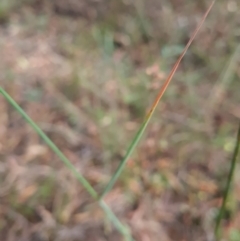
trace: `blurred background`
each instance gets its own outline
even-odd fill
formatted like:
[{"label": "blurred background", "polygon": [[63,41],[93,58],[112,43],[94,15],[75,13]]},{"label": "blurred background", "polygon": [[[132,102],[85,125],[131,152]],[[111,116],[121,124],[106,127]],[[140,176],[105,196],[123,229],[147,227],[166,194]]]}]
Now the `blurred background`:
[{"label": "blurred background", "polygon": [[[0,84],[37,123],[100,194],[112,176],[167,75],[211,1],[166,0],[0,0]],[[136,241],[201,241],[212,240],[217,211],[222,199],[240,116],[240,4],[238,0],[219,1],[215,4],[203,27],[191,46],[173,80],[156,110],[144,136],[112,191],[106,197],[106,201],[120,220],[128,224]],[[12,107],[0,95],[0,240],[9,241],[117,241],[124,240],[108,221],[102,211],[67,169]],[[234,183],[223,224],[223,240],[240,241],[240,166],[237,167]]]}]

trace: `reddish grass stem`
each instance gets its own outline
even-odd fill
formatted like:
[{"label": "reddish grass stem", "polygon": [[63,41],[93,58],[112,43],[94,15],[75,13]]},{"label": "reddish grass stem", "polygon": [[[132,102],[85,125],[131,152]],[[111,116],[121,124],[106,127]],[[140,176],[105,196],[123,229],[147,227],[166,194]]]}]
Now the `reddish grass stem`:
[{"label": "reddish grass stem", "polygon": [[215,1],[212,1],[211,5],[209,7],[204,15],[201,20],[184,49],[182,53],[176,62],[169,75],[165,81],[156,98],[148,113],[130,145],[123,159],[120,163],[116,171],[105,188],[101,196],[101,199],[110,191],[119,177],[125,166],[130,156],[140,140],[148,124],[150,119],[154,112],[161,98],[165,92],[175,73],[181,61],[200,29],[209,13],[213,6]]}]

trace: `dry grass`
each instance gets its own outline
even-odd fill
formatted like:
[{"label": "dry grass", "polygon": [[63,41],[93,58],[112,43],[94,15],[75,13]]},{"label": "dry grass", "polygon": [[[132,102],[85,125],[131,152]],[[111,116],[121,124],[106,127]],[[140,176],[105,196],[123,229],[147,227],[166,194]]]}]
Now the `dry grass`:
[{"label": "dry grass", "polygon": [[[121,6],[122,11],[114,17],[98,20],[57,15],[46,6],[36,11],[36,5],[24,5],[17,10],[9,11],[0,27],[0,83],[52,139],[77,168],[100,193],[114,172],[148,107],[169,70],[206,7],[191,3],[163,2],[159,6],[152,0],[147,4],[146,12],[135,14],[134,6]],[[212,13],[176,76],[176,82],[170,87],[156,113],[145,137],[114,190],[105,199],[118,217],[129,224],[137,241],[160,240],[211,240],[216,212],[220,202],[229,164],[228,159],[233,147],[237,120],[240,116],[239,101],[239,56],[237,48],[239,33],[238,3],[234,1],[216,3]],[[113,230],[101,211],[72,176],[12,108],[0,96],[0,240],[70,240],[121,240],[120,236]],[[232,241],[239,240],[240,211],[238,206],[240,183],[236,174],[234,190],[228,205],[228,211],[224,224],[223,237]],[[139,18],[150,23],[143,26]],[[227,73],[229,77],[226,82],[223,75]],[[121,8],[114,7],[115,11]]]}]

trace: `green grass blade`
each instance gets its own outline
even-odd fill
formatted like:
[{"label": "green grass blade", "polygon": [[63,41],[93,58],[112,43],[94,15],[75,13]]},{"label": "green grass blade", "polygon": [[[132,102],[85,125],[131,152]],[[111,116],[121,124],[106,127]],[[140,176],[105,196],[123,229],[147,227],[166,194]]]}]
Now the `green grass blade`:
[{"label": "green grass blade", "polygon": [[231,161],[231,165],[227,181],[226,187],[224,193],[223,200],[218,217],[217,218],[215,229],[215,235],[217,241],[220,237],[220,227],[221,221],[223,218],[226,208],[226,206],[230,190],[234,176],[234,171],[236,166],[238,153],[239,153],[240,143],[240,122],[239,125],[236,142],[233,154]]},{"label": "green grass blade", "polygon": [[99,200],[99,204],[102,209],[103,209],[105,213],[119,231],[124,237],[126,241],[134,241],[128,228],[122,224],[119,220],[111,210],[107,204],[102,200]]},{"label": "green grass blade", "polygon": [[[91,185],[76,169],[71,163],[69,160],[59,149],[47,136],[39,127],[28,115],[13,99],[4,89],[0,87],[0,92],[3,96],[17,111],[26,121],[38,134],[45,142],[49,147],[60,159],[68,168],[85,188],[92,197],[96,200],[99,200],[98,195]],[[97,202],[101,208],[102,208],[106,215],[120,233],[124,236],[125,240],[129,241],[133,241],[133,240],[130,233],[125,225],[123,225],[111,210],[105,202],[101,201]]]},{"label": "green grass blade", "polygon": [[74,175],[85,188],[91,196],[96,200],[98,196],[97,193],[92,187],[88,181],[78,172],[74,166],[68,159],[59,149],[47,136],[39,127],[27,114],[12,98],[4,89],[0,87],[0,92],[4,97],[18,112],[38,134],[45,142],[49,147],[60,159]]},{"label": "green grass blade", "polygon": [[102,194],[100,198],[101,199],[110,191],[120,175],[123,170],[128,159],[134,150],[143,134],[147,126],[149,121],[150,121],[150,118],[147,118],[141,126],[133,140],[128,149],[125,156],[118,167],[115,173],[107,185]]},{"label": "green grass blade", "polygon": [[165,92],[175,73],[181,61],[197,34],[204,22],[206,18],[214,4],[215,1],[212,1],[211,5],[210,5],[199,24],[192,35],[184,49],[182,53],[179,57],[168,76],[159,92],[144,121],[140,127],[138,131],[130,145],[123,159],[120,163],[116,171],[105,188],[100,198],[103,199],[106,194],[110,191],[119,177],[121,173],[124,168],[127,161],[140,140],[152,116],[160,100]]}]

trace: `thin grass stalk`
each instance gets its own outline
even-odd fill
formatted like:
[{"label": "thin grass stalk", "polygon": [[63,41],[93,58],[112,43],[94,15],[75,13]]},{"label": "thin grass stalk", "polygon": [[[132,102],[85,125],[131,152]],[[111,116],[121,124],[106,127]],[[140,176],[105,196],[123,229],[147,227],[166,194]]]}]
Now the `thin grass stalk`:
[{"label": "thin grass stalk", "polygon": [[[60,159],[65,165],[74,175],[77,179],[83,186],[86,190],[95,200],[99,200],[98,194],[97,193],[88,181],[78,172],[74,166],[70,161],[60,150],[47,136],[41,129],[15,101],[13,99],[4,89],[0,87],[0,93],[16,110],[26,121],[35,131],[44,141],[47,145]],[[126,241],[133,241],[133,240],[129,231],[127,227],[120,222],[120,221],[115,215],[105,202],[101,201],[97,202],[101,208],[102,208],[106,215],[116,228],[124,237]]]},{"label": "thin grass stalk", "polygon": [[109,220],[111,220],[113,224],[114,222],[115,227],[119,230],[124,237],[126,241],[134,241],[134,240],[131,235],[131,233],[127,226],[124,226],[119,220],[109,207],[104,201],[105,200],[99,200],[99,204],[102,209],[103,209]]},{"label": "thin grass stalk", "polygon": [[227,180],[226,187],[224,193],[223,200],[218,217],[217,217],[215,229],[215,234],[216,240],[219,240],[220,236],[220,225],[225,213],[226,209],[226,205],[228,200],[229,194],[232,184],[234,176],[234,172],[236,167],[238,152],[239,154],[240,142],[240,121],[237,135],[236,142],[231,161],[231,165]]},{"label": "thin grass stalk", "polygon": [[165,92],[175,73],[181,61],[197,34],[204,22],[214,4],[215,1],[212,1],[211,5],[210,5],[199,24],[192,35],[189,41],[185,47],[182,53],[176,62],[169,75],[165,81],[156,98],[154,102],[139,129],[128,148],[126,153],[124,157],[120,163],[116,171],[112,177],[103,191],[103,192],[100,198],[103,199],[106,194],[110,191],[119,177],[125,166],[130,156],[136,147],[142,136],[154,112],[160,100]]},{"label": "thin grass stalk", "polygon": [[59,149],[47,136],[40,128],[28,115],[13,99],[4,89],[0,87],[0,92],[4,97],[17,111],[36,132],[44,141],[49,147],[60,159],[66,166],[74,175],[85,188],[90,195],[96,200],[98,196],[97,193],[90,184],[76,169],[69,160]]}]

